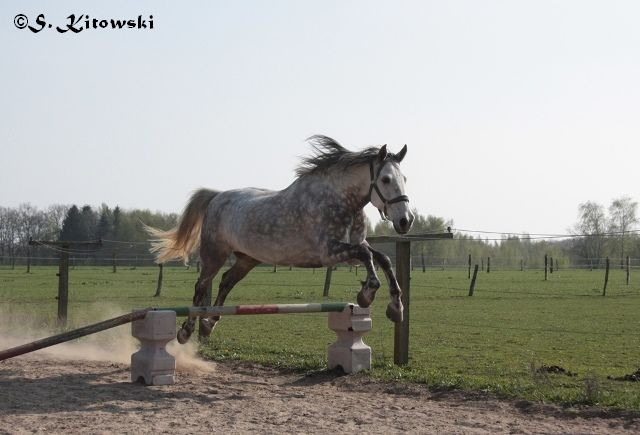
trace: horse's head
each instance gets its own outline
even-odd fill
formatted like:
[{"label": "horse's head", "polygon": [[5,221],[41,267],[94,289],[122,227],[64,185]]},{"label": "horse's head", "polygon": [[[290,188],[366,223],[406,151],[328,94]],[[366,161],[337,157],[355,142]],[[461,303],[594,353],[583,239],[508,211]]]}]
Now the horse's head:
[{"label": "horse's head", "polygon": [[371,161],[370,166],[371,184],[369,196],[371,202],[379,211],[383,219],[392,221],[394,228],[398,233],[403,234],[407,233],[410,229],[414,220],[414,216],[409,207],[409,199],[405,192],[405,183],[406,177],[401,173],[399,164],[405,156],[407,151],[406,144],[398,154],[389,154],[385,145],[381,147],[375,160]]}]

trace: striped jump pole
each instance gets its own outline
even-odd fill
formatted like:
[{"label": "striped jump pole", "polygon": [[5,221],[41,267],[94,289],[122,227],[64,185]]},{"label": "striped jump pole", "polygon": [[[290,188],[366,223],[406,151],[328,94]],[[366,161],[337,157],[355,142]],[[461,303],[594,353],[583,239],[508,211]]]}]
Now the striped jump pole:
[{"label": "striped jump pole", "polygon": [[252,305],[222,306],[187,307],[167,308],[162,309],[167,310],[175,311],[178,316],[201,317],[211,317],[221,315],[251,315],[284,314],[318,313],[329,312],[341,312],[353,304],[340,302],[335,302],[331,303],[284,304]]}]

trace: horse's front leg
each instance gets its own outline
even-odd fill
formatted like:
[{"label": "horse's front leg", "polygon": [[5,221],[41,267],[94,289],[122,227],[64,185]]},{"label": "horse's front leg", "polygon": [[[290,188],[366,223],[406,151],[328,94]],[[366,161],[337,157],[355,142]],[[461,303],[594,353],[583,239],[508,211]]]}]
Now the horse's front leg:
[{"label": "horse's front leg", "polygon": [[402,292],[396,278],[394,271],[393,271],[391,262],[388,256],[380,252],[375,250],[368,246],[369,251],[372,253],[374,261],[382,268],[389,284],[389,289],[391,301],[388,305],[386,312],[387,317],[395,323],[402,322],[403,318],[403,305],[401,299]]},{"label": "horse's front leg", "polygon": [[375,272],[372,254],[366,245],[362,244],[355,245],[333,240],[329,244],[329,256],[333,264],[338,263],[353,259],[357,260],[365,266],[367,273],[366,281],[362,281],[362,288],[357,297],[358,306],[365,307],[370,306],[374,299],[375,295],[381,284]]}]

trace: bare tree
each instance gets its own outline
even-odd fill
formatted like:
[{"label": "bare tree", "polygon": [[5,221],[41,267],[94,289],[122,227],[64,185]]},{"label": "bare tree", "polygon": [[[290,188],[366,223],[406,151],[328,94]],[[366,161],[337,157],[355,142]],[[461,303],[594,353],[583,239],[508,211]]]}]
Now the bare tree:
[{"label": "bare tree", "polygon": [[57,240],[60,236],[61,230],[62,232],[62,227],[65,217],[70,206],[66,205],[59,204],[55,204],[48,207],[45,213],[47,220],[47,236],[44,238],[51,240]]},{"label": "bare tree", "polygon": [[613,232],[618,233],[616,238],[620,254],[620,264],[621,268],[624,268],[625,249],[625,240],[628,236],[628,232],[638,223],[637,212],[638,203],[634,201],[628,196],[625,196],[620,198],[613,200],[609,208],[610,222],[610,231]]},{"label": "bare tree", "polygon": [[46,219],[44,213],[28,203],[23,203],[18,206],[17,211],[18,226],[17,241],[20,250],[25,251],[30,238],[41,238],[46,229]]},{"label": "bare tree", "polygon": [[4,262],[5,256],[8,256],[12,264],[15,260],[18,230],[19,224],[18,213],[15,209],[4,207],[0,207],[0,262]]},{"label": "bare tree", "polygon": [[578,240],[577,246],[582,255],[590,261],[592,268],[594,259],[599,262],[602,256],[607,228],[607,221],[603,206],[597,203],[588,200],[587,202],[579,204],[579,220],[574,227],[574,233],[581,236]]}]

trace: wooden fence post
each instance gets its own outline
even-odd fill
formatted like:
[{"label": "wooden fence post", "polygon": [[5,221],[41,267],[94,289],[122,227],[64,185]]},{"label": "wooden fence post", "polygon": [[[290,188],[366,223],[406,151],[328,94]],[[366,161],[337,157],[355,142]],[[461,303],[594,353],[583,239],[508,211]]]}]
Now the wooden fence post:
[{"label": "wooden fence post", "polygon": [[395,323],[394,336],[394,363],[397,365],[404,365],[408,364],[409,358],[409,324],[410,302],[410,253],[411,241],[396,241],[396,272],[399,285],[402,291],[402,295],[401,299],[404,307],[403,317],[403,321],[399,323]]},{"label": "wooden fence post", "polygon": [[475,289],[476,281],[478,270],[478,265],[476,264],[474,268],[473,278],[472,278],[469,291],[468,296],[473,296],[474,291]]},{"label": "wooden fence post", "polygon": [[325,281],[324,285],[323,294],[325,297],[329,296],[329,292],[331,283],[331,279],[333,270],[333,266],[328,266],[326,272]]},{"label": "wooden fence post", "polygon": [[520,271],[524,271],[524,262],[522,258],[520,261]]},{"label": "wooden fence post", "polygon": [[31,249],[29,246],[27,249],[27,268],[26,272],[28,275],[31,271],[30,272],[31,266]]},{"label": "wooden fence post", "polygon": [[626,259],[626,285],[629,285],[630,273],[630,256],[627,256]]},{"label": "wooden fence post", "polygon": [[117,272],[116,259],[116,254],[114,250],[112,253],[112,272],[115,273]]},{"label": "wooden fence post", "polygon": [[276,273],[277,271],[277,266],[275,263],[273,266],[273,273]]},{"label": "wooden fence post", "polygon": [[547,281],[548,275],[548,256],[549,255],[545,254],[544,259],[544,280]]},{"label": "wooden fence post", "polygon": [[608,282],[609,274],[610,262],[609,257],[606,257],[605,268],[605,278],[604,283],[602,296],[605,296]]},{"label": "wooden fence post", "polygon": [[468,254],[468,279],[471,279],[471,263],[472,261],[471,254]]},{"label": "wooden fence post", "polygon": [[158,276],[156,293],[155,293],[154,297],[158,297],[162,294],[161,293],[163,282],[163,265],[164,264],[160,263],[158,264],[159,268],[159,272]]},{"label": "wooden fence post", "polygon": [[490,257],[487,257],[487,273],[490,273]]},{"label": "wooden fence post", "polygon": [[453,233],[449,232],[445,233],[432,233],[427,235],[410,237],[400,236],[372,236],[366,240],[371,243],[381,242],[382,243],[395,242],[395,266],[398,283],[402,291],[402,301],[404,310],[403,315],[403,321],[394,325],[394,363],[397,365],[407,364],[409,360],[409,331],[410,309],[410,286],[411,264],[411,242],[428,241],[436,239],[453,239]]},{"label": "wooden fence post", "polygon": [[60,253],[59,268],[58,277],[59,275],[58,290],[58,310],[57,321],[59,326],[66,326],[67,321],[68,307],[69,258],[69,249],[70,245],[62,245]]},{"label": "wooden fence post", "polygon": [[38,241],[30,240],[28,245],[53,245],[59,247],[60,255],[59,259],[58,284],[58,311],[57,322],[60,327],[66,326],[68,309],[68,296],[69,274],[70,257],[69,252],[72,245],[77,246],[102,246],[102,240],[94,241],[79,242],[61,241]]}]

